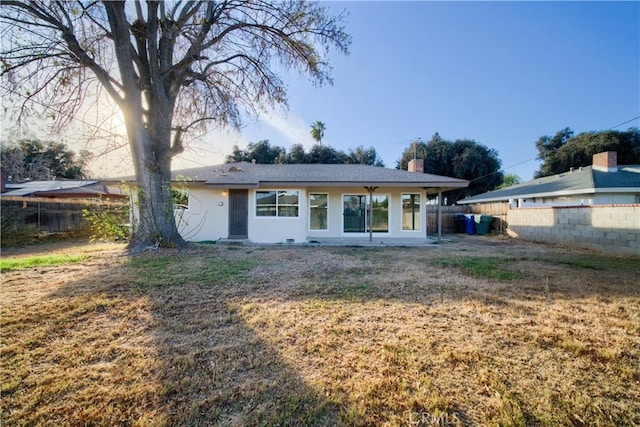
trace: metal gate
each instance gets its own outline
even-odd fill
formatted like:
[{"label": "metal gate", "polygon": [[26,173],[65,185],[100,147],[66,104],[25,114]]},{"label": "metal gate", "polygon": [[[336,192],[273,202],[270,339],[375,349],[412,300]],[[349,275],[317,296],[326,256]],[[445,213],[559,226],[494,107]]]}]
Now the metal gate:
[{"label": "metal gate", "polygon": [[244,189],[237,189],[235,190],[229,190],[229,239],[248,239],[248,190]]}]

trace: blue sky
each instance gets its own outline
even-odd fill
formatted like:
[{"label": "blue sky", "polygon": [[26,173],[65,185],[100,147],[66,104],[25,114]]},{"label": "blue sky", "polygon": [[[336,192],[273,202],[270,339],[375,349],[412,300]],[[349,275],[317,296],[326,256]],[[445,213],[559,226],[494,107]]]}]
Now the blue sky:
[{"label": "blue sky", "polygon": [[[326,123],[325,142],[341,150],[360,145],[374,146],[388,167],[394,167],[404,148],[416,137],[428,139],[437,131],[445,139],[471,138],[497,150],[505,168],[528,181],[539,166],[534,160],[512,168],[508,167],[536,157],[535,142],[539,136],[551,134],[567,126],[577,132],[607,128],[640,115],[640,3],[602,2],[526,2],[344,2],[330,4],[334,10],[346,9],[349,13],[347,28],[353,38],[350,56],[331,55],[334,72],[334,85],[317,89],[302,79],[290,78],[289,130],[276,118],[244,129],[249,140],[269,139],[272,144],[288,147],[295,141],[295,130],[307,139],[310,123],[318,119]],[[618,129],[640,125],[636,120]]]},{"label": "blue sky", "polygon": [[[515,173],[525,180],[531,179],[537,167],[535,142],[541,135],[550,135],[567,126],[577,132],[605,129],[640,116],[640,2],[347,2],[325,3],[333,11],[348,11],[346,28],[353,38],[350,55],[330,54],[335,85],[317,88],[298,75],[285,76],[289,86],[289,112],[266,114],[258,121],[249,121],[240,132],[211,132],[194,141],[190,149],[174,162],[174,169],[222,162],[234,143],[244,148],[248,142],[268,139],[274,145],[288,147],[297,142],[311,147],[310,124],[318,119],[326,124],[324,143],[345,151],[360,145],[374,147],[388,167],[394,167],[402,152],[414,138],[428,139],[436,132],[446,139],[470,138],[497,150],[507,173]],[[110,167],[108,158],[96,162],[96,173],[103,176]],[[640,126],[639,118],[616,129]]]}]

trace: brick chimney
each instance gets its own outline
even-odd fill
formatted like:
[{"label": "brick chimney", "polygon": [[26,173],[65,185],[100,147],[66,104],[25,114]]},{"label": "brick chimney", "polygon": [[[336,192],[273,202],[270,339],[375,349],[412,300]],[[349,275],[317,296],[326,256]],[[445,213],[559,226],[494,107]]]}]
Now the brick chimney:
[{"label": "brick chimney", "polygon": [[408,171],[411,172],[424,173],[424,160],[422,159],[413,159],[409,161],[408,166]]},{"label": "brick chimney", "polygon": [[593,169],[606,172],[618,172],[617,161],[617,151],[607,151],[609,152],[604,152],[593,155]]}]

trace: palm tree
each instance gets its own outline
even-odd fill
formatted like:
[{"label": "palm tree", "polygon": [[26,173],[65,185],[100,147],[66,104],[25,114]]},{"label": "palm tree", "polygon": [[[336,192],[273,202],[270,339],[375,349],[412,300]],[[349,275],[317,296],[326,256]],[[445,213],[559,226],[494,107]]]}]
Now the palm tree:
[{"label": "palm tree", "polygon": [[326,128],[324,123],[320,121],[315,121],[311,126],[311,134],[312,138],[316,140],[319,144],[322,144],[322,139],[324,135],[324,132]]}]

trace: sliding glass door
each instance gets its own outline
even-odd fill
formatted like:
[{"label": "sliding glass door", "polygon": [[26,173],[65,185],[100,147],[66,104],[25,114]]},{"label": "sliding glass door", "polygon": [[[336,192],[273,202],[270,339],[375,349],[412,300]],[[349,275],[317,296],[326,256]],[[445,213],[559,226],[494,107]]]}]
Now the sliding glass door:
[{"label": "sliding glass door", "polygon": [[366,232],[367,206],[366,200],[368,196],[362,195],[345,195],[343,198],[343,215],[344,219],[343,226],[343,231],[346,233],[362,233]]},{"label": "sliding glass door", "polygon": [[[369,232],[372,225],[372,232],[389,232],[389,199],[387,195],[373,195],[371,198],[367,195],[343,195],[343,231],[346,233],[362,233]],[[370,222],[371,209],[373,216]]]}]

